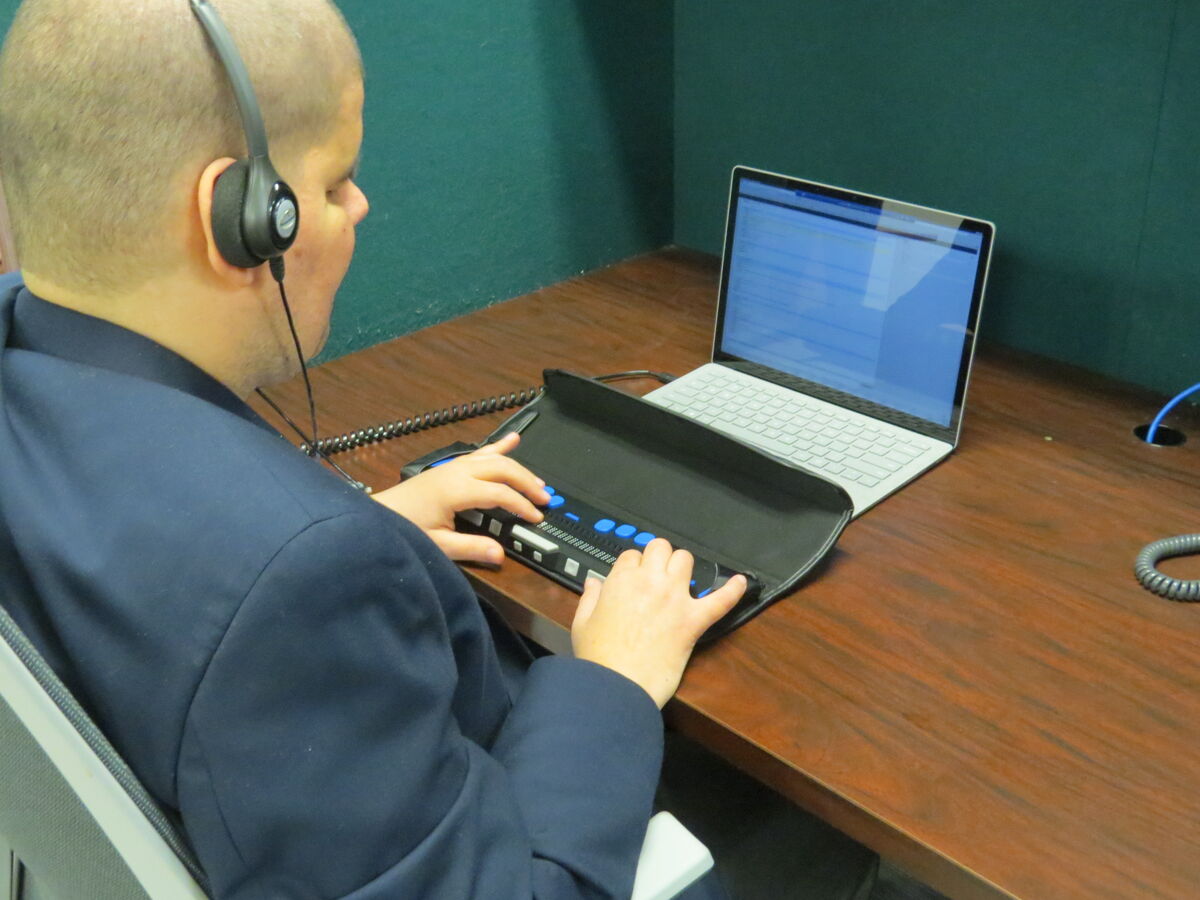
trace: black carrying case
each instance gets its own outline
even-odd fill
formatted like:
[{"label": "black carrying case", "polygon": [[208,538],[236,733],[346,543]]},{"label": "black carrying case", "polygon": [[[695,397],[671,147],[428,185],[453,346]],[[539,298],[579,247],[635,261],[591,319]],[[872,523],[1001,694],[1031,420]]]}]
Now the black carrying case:
[{"label": "black carrying case", "polygon": [[521,443],[511,455],[560,491],[606,511],[617,521],[627,521],[751,577],[753,587],[734,609],[703,636],[708,641],[740,626],[799,583],[830,552],[853,513],[848,493],[827,480],[670,411],[596,381],[561,370],[545,370],[545,393],[500,426],[487,440],[492,441],[515,429],[521,432]]}]

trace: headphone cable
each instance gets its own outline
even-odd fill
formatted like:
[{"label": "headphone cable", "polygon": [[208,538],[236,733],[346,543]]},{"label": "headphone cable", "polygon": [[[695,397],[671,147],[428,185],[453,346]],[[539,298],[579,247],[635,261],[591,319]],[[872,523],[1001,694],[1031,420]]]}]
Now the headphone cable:
[{"label": "headphone cable", "polygon": [[255,388],[256,392],[298,435],[304,443],[301,449],[309,455],[315,455],[335,469],[343,478],[358,489],[370,494],[370,488],[348,473],[321,449],[318,438],[318,428],[314,397],[308,372],[284,285],[285,266],[281,256],[270,258],[269,265],[271,273],[278,286],[285,315],[296,353],[304,385],[309,409],[311,426],[311,438],[260,388]]},{"label": "headphone cable", "polygon": [[294,322],[284,285],[285,268],[283,258],[280,256],[269,259],[269,265],[271,273],[278,286],[283,307],[302,375],[310,414],[311,430],[312,439],[308,441],[309,446],[315,446],[318,439],[318,429],[314,398],[305,360]]}]

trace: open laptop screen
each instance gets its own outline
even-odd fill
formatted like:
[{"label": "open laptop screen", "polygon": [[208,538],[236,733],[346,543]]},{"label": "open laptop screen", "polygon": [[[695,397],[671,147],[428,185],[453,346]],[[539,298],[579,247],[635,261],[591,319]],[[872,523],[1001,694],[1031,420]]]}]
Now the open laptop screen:
[{"label": "open laptop screen", "polygon": [[716,349],[720,356],[742,359],[941,426],[956,427],[969,364],[991,234],[988,224],[903,203],[735,168]]}]

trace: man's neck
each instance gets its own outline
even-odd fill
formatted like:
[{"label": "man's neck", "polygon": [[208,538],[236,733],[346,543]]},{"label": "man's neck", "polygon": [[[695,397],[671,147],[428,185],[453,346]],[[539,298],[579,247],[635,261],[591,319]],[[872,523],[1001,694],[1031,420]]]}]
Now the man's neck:
[{"label": "man's neck", "polygon": [[245,352],[244,330],[229,311],[238,309],[236,298],[208,296],[194,285],[182,285],[166,279],[147,282],[127,291],[117,293],[89,292],[65,287],[33,272],[23,271],[26,288],[43,300],[111,323],[141,335],[176,353],[219,381],[244,400],[261,379],[248,372],[245,361],[254,357]]}]

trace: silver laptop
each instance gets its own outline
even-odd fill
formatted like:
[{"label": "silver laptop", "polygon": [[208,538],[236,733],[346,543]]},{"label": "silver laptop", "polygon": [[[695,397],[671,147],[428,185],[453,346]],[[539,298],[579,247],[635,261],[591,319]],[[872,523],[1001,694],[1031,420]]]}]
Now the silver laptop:
[{"label": "silver laptop", "polygon": [[856,517],[948,456],[957,445],[994,233],[991,222],[743,167],[733,168],[712,361],[648,395],[648,399],[838,483],[850,494]]}]

